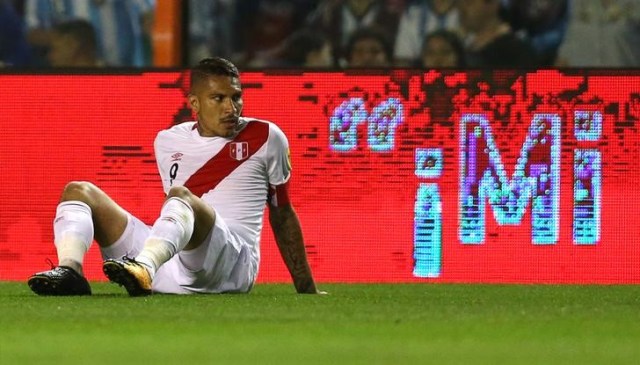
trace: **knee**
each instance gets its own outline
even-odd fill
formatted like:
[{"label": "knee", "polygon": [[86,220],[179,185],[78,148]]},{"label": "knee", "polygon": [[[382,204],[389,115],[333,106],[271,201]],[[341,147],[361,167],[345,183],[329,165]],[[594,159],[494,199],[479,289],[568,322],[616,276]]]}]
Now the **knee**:
[{"label": "knee", "polygon": [[73,181],[66,184],[62,194],[61,201],[68,201],[73,200],[80,201],[89,204],[93,199],[94,192],[98,189],[95,185],[89,182],[83,181]]},{"label": "knee", "polygon": [[215,216],[215,212],[212,206],[206,203],[199,197],[193,194],[188,188],[181,186],[171,187],[165,199],[178,198],[188,205],[192,210],[199,225],[203,224],[206,226],[212,226],[214,223],[206,223],[213,220]]},{"label": "knee", "polygon": [[169,192],[167,194],[167,199],[172,197],[176,197],[184,200],[188,202],[189,202],[193,199],[194,195],[192,194],[188,188],[181,186],[175,186],[170,188]]}]

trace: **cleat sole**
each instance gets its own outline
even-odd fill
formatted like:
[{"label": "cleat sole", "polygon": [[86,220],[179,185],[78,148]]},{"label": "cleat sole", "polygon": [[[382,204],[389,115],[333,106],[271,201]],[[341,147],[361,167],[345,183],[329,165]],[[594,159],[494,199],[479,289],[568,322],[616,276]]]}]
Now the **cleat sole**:
[{"label": "cleat sole", "polygon": [[56,295],[55,285],[53,285],[47,277],[33,276],[28,281],[28,285],[33,292],[39,295],[46,295],[44,296]]},{"label": "cleat sole", "polygon": [[132,274],[122,265],[116,262],[108,261],[103,264],[103,271],[104,273],[110,281],[116,283],[125,288],[130,296],[147,296],[152,294],[151,290],[143,288],[133,274]]}]

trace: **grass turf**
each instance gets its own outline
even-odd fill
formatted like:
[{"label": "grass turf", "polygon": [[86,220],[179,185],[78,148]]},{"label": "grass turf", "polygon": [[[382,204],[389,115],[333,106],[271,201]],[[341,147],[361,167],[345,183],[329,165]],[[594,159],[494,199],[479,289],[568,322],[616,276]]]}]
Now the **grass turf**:
[{"label": "grass turf", "polygon": [[418,284],[396,285],[321,285],[331,293],[327,296],[295,295],[291,285],[257,285],[250,295],[206,295],[184,296],[158,295],[142,298],[130,298],[117,286],[106,283],[92,283],[94,295],[90,297],[39,297],[33,294],[24,283],[0,283],[0,364],[210,364],[521,364],[637,364],[640,359],[640,286],[551,286]]}]

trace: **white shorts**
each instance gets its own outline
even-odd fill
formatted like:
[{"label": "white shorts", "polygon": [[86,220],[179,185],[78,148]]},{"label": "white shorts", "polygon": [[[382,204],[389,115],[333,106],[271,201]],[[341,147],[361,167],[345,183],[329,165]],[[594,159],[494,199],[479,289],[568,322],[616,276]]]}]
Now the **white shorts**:
[{"label": "white shorts", "polygon": [[[152,291],[160,293],[182,294],[203,293],[244,293],[249,292],[253,285],[257,275],[257,263],[253,262],[248,244],[231,232],[222,218],[216,212],[216,217],[214,227],[201,245],[193,250],[181,251],[159,268],[154,277],[152,285]],[[132,215],[128,213],[128,223],[121,237],[112,245],[101,250],[104,259],[114,258],[119,259],[124,256],[135,257],[140,253],[149,234],[151,228]]]}]

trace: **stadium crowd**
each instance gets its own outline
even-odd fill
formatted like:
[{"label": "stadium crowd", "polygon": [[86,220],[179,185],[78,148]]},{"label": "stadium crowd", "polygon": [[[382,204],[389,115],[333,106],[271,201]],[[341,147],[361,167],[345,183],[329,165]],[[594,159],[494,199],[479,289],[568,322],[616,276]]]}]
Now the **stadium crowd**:
[{"label": "stadium crowd", "polygon": [[[638,67],[640,63],[640,2],[636,0],[251,0],[183,0],[180,8],[183,37],[181,61],[185,67],[204,57],[217,55],[230,59],[243,69],[260,68],[458,67],[480,68],[485,67]],[[154,16],[158,0],[0,0],[0,64],[9,67],[45,68],[50,67],[153,67],[153,48]]]}]

